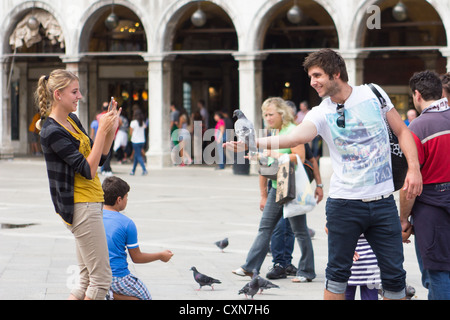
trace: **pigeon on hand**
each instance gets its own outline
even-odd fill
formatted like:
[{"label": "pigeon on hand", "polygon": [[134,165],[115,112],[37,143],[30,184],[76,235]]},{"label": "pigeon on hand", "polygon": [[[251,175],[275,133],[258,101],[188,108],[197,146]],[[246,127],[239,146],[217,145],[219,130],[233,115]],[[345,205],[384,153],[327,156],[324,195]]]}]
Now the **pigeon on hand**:
[{"label": "pigeon on hand", "polygon": [[197,289],[197,291],[201,290],[202,286],[209,286],[214,290],[213,284],[221,284],[221,281],[208,276],[201,273],[193,266],[190,270],[192,270],[195,281],[200,285],[199,289]]},{"label": "pigeon on hand", "polygon": [[228,245],[229,243],[228,238],[225,238],[225,239],[215,242],[216,246],[222,250],[222,252],[224,252],[223,248],[224,250]]},{"label": "pigeon on hand", "polygon": [[253,123],[249,120],[246,117],[242,111],[237,108],[233,113],[233,117],[237,117],[237,121],[235,122],[234,127],[235,133],[238,138],[238,141],[244,142],[247,145],[249,150],[252,154],[257,152],[255,131]]}]

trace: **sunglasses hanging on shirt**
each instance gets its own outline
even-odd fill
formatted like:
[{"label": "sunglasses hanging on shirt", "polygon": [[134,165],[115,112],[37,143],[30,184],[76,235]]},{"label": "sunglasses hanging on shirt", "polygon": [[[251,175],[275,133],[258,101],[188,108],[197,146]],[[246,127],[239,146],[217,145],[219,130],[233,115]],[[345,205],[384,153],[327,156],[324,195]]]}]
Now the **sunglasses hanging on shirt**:
[{"label": "sunglasses hanging on shirt", "polygon": [[336,112],[338,113],[338,117],[336,121],[337,126],[341,128],[345,128],[345,115],[344,104],[337,104]]}]

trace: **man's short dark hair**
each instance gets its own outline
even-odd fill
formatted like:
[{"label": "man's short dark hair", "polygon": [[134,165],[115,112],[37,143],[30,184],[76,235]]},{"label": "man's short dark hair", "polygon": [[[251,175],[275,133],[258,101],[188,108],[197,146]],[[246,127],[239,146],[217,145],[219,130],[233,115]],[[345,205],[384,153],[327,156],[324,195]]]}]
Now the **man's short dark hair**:
[{"label": "man's short dark hair", "polygon": [[340,74],[340,79],[345,82],[348,82],[348,75],[346,67],[345,60],[336,52],[330,49],[326,48],[312,53],[308,55],[303,64],[303,66],[307,72],[312,67],[321,67],[331,80],[335,74]]},{"label": "man's short dark hair", "polygon": [[442,83],[440,78],[437,73],[432,71],[427,70],[425,71],[417,72],[411,77],[410,82],[410,88],[414,94],[416,89],[422,96],[425,101],[439,100],[442,96]]},{"label": "man's short dark hair", "polygon": [[450,72],[447,73],[442,75],[441,76],[440,78],[442,83],[443,89],[447,92],[445,93],[450,94]]},{"label": "man's short dark hair", "polygon": [[104,204],[111,206],[115,205],[117,198],[119,197],[123,198],[129,192],[130,188],[127,182],[115,176],[105,178],[104,182],[103,182],[102,186],[104,193]]}]

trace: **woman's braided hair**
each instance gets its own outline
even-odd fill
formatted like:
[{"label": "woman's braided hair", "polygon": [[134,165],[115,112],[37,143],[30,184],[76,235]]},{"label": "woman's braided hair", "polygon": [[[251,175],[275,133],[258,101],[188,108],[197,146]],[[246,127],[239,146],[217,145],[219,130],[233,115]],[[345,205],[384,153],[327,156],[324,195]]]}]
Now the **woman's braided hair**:
[{"label": "woman's braided hair", "polygon": [[40,130],[42,127],[43,121],[48,117],[51,112],[52,106],[54,102],[54,94],[56,90],[62,90],[66,88],[73,81],[78,79],[78,77],[70,71],[62,69],[57,69],[52,71],[49,76],[41,76],[38,81],[38,85],[35,94],[36,103],[38,107],[39,112],[41,116],[41,120],[36,123],[36,127]]}]

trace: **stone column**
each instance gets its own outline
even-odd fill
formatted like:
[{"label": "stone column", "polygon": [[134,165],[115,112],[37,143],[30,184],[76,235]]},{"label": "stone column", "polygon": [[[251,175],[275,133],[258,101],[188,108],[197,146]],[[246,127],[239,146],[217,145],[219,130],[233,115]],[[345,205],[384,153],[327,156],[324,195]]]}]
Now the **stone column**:
[{"label": "stone column", "polygon": [[234,55],[235,59],[239,62],[239,109],[245,114],[247,118],[254,123],[255,129],[257,135],[262,127],[262,114],[261,110],[263,89],[262,75],[263,73],[262,62],[267,56],[259,53],[258,55],[252,54],[239,53]]},{"label": "stone column", "polygon": [[[262,62],[268,56],[264,54],[254,54],[238,53],[233,56],[239,63],[239,108],[254,125],[256,137],[260,137],[260,131],[263,127],[261,106],[263,101],[263,71]],[[250,164],[250,174],[257,174],[258,165],[253,160]]]},{"label": "stone column", "polygon": [[367,58],[368,54],[357,50],[351,50],[347,51],[341,51],[340,54],[345,59],[349,79],[348,83],[351,85],[359,85],[363,84],[364,78],[363,76],[364,72],[364,59]]},{"label": "stone column", "polygon": [[446,70],[448,72],[450,72],[450,47],[445,47],[447,48],[440,49],[440,51],[443,57],[447,59]]},{"label": "stone column", "polygon": [[170,130],[170,108],[171,98],[172,76],[172,59],[163,55],[147,55],[143,57],[148,63],[148,84],[149,98],[148,102],[149,126],[149,149],[147,153],[147,166],[150,168],[159,168],[171,166],[172,164],[170,153],[171,149]]},{"label": "stone column", "polygon": [[0,159],[12,159],[14,155],[11,138],[11,111],[10,96],[10,92],[8,84],[9,72],[9,63],[8,59],[4,59],[1,63],[1,67],[0,86],[2,93],[2,99],[0,115]]}]

